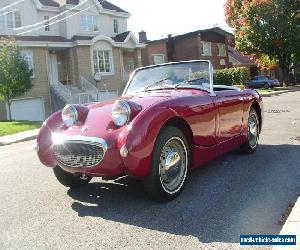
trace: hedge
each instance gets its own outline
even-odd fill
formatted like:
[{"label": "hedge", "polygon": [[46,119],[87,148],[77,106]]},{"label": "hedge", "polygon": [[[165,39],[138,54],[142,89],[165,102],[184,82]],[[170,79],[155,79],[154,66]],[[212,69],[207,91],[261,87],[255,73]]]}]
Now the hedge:
[{"label": "hedge", "polygon": [[214,73],[214,83],[216,84],[227,85],[231,86],[232,85],[244,85],[250,80],[250,76],[249,71],[246,67],[237,67],[235,68],[228,68],[221,70],[216,70]]}]

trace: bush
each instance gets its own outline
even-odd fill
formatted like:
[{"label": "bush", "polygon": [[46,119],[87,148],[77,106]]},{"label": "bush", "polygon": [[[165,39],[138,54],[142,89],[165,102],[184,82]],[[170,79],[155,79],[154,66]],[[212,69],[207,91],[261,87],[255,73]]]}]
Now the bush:
[{"label": "bush", "polygon": [[229,85],[229,86],[234,85],[244,85],[249,81],[250,77],[249,70],[245,67],[238,67],[236,68],[228,68],[221,70],[216,70],[214,73],[214,83],[216,84]]}]

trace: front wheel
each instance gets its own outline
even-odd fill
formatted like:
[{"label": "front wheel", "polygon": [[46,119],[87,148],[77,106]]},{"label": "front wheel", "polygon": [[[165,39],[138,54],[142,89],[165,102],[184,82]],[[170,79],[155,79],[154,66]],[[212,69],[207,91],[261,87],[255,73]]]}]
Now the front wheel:
[{"label": "front wheel", "polygon": [[70,188],[74,188],[86,185],[89,183],[92,178],[81,174],[76,174],[68,173],[58,166],[54,167],[56,168],[53,168],[54,173],[58,181],[63,185]]},{"label": "front wheel", "polygon": [[181,192],[185,183],[190,162],[190,152],[189,145],[185,136],[182,131],[175,127],[169,127],[169,126],[162,129],[158,136],[158,137],[154,146],[151,165],[148,176],[143,181],[146,192],[154,199],[160,201],[167,201],[176,198]]},{"label": "front wheel", "polygon": [[256,109],[251,108],[249,115],[248,122],[248,126],[247,124],[248,129],[246,142],[240,147],[242,153],[248,154],[252,153],[256,150],[258,146],[259,134],[259,121],[257,113],[255,110]]}]

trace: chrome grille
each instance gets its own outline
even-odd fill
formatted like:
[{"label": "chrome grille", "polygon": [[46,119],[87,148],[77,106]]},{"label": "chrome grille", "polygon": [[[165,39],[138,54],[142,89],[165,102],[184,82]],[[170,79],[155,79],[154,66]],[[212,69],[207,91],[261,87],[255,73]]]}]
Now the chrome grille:
[{"label": "chrome grille", "polygon": [[92,167],[96,165],[101,162],[104,156],[105,152],[105,148],[101,144],[89,142],[77,141],[65,141],[62,143],[53,145],[53,152],[55,157],[59,163],[65,166],[70,167],[76,168],[87,167]]}]

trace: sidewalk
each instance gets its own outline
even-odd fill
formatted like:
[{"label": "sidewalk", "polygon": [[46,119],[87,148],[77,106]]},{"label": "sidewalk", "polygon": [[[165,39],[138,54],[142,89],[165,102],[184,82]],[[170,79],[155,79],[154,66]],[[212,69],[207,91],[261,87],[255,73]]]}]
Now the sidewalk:
[{"label": "sidewalk", "polygon": [[32,140],[36,138],[39,131],[39,129],[34,129],[36,130],[30,130],[18,133],[11,135],[0,137],[0,146],[2,146],[25,141]]},{"label": "sidewalk", "polygon": [[295,204],[295,205],[292,210],[281,231],[280,234],[281,235],[296,235],[296,246],[275,246],[271,249],[274,250],[283,250],[287,249],[300,250],[300,197],[298,197],[298,199]]}]

